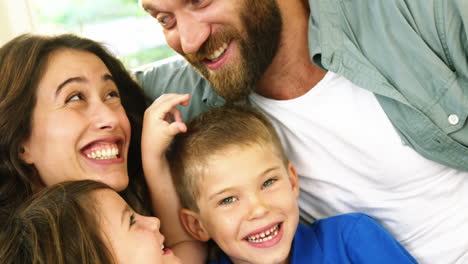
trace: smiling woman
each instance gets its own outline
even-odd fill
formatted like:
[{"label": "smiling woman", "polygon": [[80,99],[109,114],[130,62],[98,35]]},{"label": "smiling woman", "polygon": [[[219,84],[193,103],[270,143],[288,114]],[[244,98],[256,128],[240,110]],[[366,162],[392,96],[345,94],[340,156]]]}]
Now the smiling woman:
[{"label": "smiling woman", "polygon": [[[67,180],[84,178],[99,179],[118,191],[125,189],[128,183],[127,162],[127,155],[131,134],[130,124],[120,100],[119,91],[109,71],[103,62],[94,54],[82,51],[63,48],[53,51],[49,56],[45,66],[46,70],[37,86],[36,105],[32,118],[32,129],[30,137],[22,144],[22,158],[27,164],[34,165],[41,173],[41,179],[47,185]],[[63,164],[59,168],[56,164]]]},{"label": "smiling woman", "polygon": [[96,42],[72,35],[61,35],[54,37],[48,37],[36,35],[22,35],[12,40],[0,48],[0,135],[0,207],[5,213],[15,207],[33,193],[46,186],[69,180],[92,179],[105,183],[117,191],[138,211],[148,214],[150,205],[143,203],[147,195],[141,163],[140,142],[142,118],[147,102],[143,92],[118,60]]}]

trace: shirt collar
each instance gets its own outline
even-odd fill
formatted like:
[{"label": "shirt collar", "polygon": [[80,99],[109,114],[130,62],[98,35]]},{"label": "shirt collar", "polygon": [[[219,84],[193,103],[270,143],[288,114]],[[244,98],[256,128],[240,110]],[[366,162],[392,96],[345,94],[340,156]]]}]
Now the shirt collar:
[{"label": "shirt collar", "polygon": [[317,237],[313,229],[300,223],[296,231],[291,250],[290,261],[291,264],[308,263],[322,263],[320,262],[323,258],[323,254],[322,250],[319,245]]}]

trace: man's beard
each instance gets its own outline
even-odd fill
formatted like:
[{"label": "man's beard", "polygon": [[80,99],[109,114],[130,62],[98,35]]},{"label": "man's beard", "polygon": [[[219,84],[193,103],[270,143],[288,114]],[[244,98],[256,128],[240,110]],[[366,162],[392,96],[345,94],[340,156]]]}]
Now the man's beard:
[{"label": "man's beard", "polygon": [[[268,67],[272,62],[279,47],[282,28],[282,22],[279,9],[275,0],[243,0],[243,5],[240,11],[242,21],[245,32],[240,33],[235,28],[231,27],[225,29],[221,32],[215,33],[203,44],[197,53],[184,56],[188,62],[192,64],[212,85],[216,93],[223,97],[226,101],[231,102],[244,99],[253,91]],[[203,62],[206,58],[225,43],[229,43],[233,40],[237,41],[240,49],[240,58],[238,63],[226,63],[222,68],[211,72]]]}]

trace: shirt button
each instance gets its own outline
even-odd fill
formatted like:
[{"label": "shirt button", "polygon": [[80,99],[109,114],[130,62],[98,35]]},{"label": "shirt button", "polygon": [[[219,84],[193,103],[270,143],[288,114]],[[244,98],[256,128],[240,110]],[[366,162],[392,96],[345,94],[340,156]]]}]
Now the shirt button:
[{"label": "shirt button", "polygon": [[455,114],[451,114],[450,116],[449,114],[448,121],[451,125],[455,125],[459,123],[459,117]]}]

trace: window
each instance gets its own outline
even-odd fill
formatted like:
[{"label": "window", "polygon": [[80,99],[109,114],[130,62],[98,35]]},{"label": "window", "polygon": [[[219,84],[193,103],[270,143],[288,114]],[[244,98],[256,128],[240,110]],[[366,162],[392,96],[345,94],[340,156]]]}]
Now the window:
[{"label": "window", "polygon": [[175,55],[174,51],[167,46],[161,29],[157,22],[147,14],[143,10],[138,4],[138,0],[101,0],[97,1],[91,0],[29,0],[36,25],[36,32],[48,34],[63,33],[73,33],[102,42],[117,56],[121,59],[127,68],[133,68],[162,59]]}]

